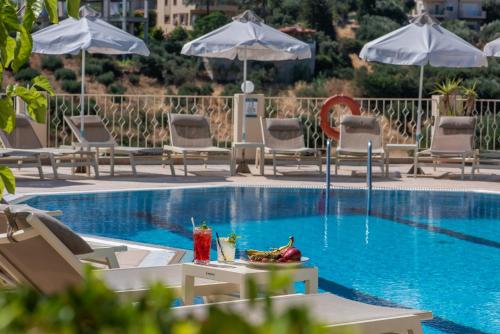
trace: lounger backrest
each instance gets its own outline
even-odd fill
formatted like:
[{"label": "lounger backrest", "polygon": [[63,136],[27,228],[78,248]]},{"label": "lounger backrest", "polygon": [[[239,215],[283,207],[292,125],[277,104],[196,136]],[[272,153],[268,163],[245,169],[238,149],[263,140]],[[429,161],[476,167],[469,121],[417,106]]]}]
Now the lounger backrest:
[{"label": "lounger backrest", "polygon": [[0,235],[0,269],[19,283],[29,284],[45,294],[55,293],[82,282],[82,267],[78,260],[71,252],[32,212],[17,212],[13,221],[9,224],[23,226],[10,237],[5,233]]},{"label": "lounger backrest", "polygon": [[380,126],[376,117],[372,116],[343,115],[340,124],[340,133],[339,148],[349,150],[349,149],[358,150],[367,150],[368,141],[372,140],[372,149],[378,149],[382,148],[382,139]]},{"label": "lounger backrest", "polygon": [[66,122],[79,142],[82,143],[109,143],[116,144],[115,140],[104,124],[99,116],[95,115],[86,115],[83,117],[84,129],[83,137],[80,130],[81,124],[81,116],[65,116],[64,118]]},{"label": "lounger backrest", "polygon": [[436,118],[434,130],[431,142],[431,150],[440,151],[451,151],[455,152],[458,151],[469,152],[473,150],[474,135],[475,129],[475,118],[467,116],[444,116]]},{"label": "lounger backrest", "polygon": [[266,147],[274,149],[300,149],[305,148],[303,128],[300,120],[295,118],[286,119],[268,118],[261,118],[261,125],[263,142]]},{"label": "lounger backrest", "polygon": [[172,146],[193,148],[200,147],[200,148],[213,146],[211,136],[210,125],[209,121],[205,116],[199,115],[173,114],[169,114],[169,126]]},{"label": "lounger backrest", "polygon": [[5,148],[30,149],[35,149],[44,148],[36,133],[33,127],[33,120],[26,116],[18,114],[16,117],[16,125],[13,131],[9,134],[1,130],[0,131],[0,139],[2,143]]}]

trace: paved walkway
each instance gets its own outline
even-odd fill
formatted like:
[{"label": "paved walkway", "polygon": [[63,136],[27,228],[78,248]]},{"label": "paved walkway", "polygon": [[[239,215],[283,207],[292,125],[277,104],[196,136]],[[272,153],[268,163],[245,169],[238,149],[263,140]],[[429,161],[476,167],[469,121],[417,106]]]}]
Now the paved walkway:
[{"label": "paved walkway", "polygon": [[[212,185],[252,185],[275,186],[305,186],[320,187],[324,186],[325,178],[324,174],[320,176],[314,168],[308,167],[298,170],[294,167],[283,167],[279,169],[282,173],[272,176],[272,167],[266,167],[265,176],[257,175],[257,171],[251,167],[253,174],[230,177],[225,166],[210,166],[206,169],[201,166],[193,166],[190,170],[190,175],[184,178],[181,166],[176,166],[176,172],[178,176],[172,177],[168,168],[163,168],[159,166],[138,166],[139,175],[135,177],[131,175],[129,166],[117,166],[117,172],[113,178],[109,174],[108,169],[105,165],[101,170],[101,176],[98,180],[83,174],[71,175],[70,170],[61,169],[61,178],[53,181],[50,167],[43,167],[46,175],[46,180],[39,180],[35,171],[27,169],[15,172],[17,179],[17,195],[43,193],[95,191],[129,189],[182,187]],[[405,174],[411,165],[398,165],[391,168],[391,172],[389,177],[382,176],[380,170],[374,168],[373,186],[383,188],[440,189],[463,190],[500,191],[500,171],[484,170],[472,180],[468,173],[462,181],[458,169],[439,169],[435,172],[430,168],[423,169],[427,175],[415,177]],[[332,174],[332,186],[337,187],[366,187],[365,168],[347,168],[340,170],[338,177]],[[467,167],[466,174],[471,171]]]}]

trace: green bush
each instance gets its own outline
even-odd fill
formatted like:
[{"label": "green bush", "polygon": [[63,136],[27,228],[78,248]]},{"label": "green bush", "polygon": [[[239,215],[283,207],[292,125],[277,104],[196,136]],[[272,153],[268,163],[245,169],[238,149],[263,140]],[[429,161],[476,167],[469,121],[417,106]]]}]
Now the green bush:
[{"label": "green bush", "polygon": [[400,26],[397,22],[387,17],[381,16],[367,15],[361,19],[359,27],[356,32],[356,39],[363,41],[370,41],[390,32],[399,28]]},{"label": "green bush", "polygon": [[500,37],[500,20],[495,20],[483,26],[480,32],[479,39],[480,43],[483,44],[483,45]]},{"label": "green bush", "polygon": [[54,71],[58,69],[63,68],[63,63],[60,57],[53,55],[49,55],[47,56],[43,56],[41,61],[41,65],[42,69],[48,70],[50,71]]},{"label": "green bush", "polygon": [[[0,291],[0,307],[2,311],[2,323],[0,334],[41,333],[62,334],[75,333],[150,333],[195,334],[238,333],[255,334],[278,333],[297,333],[320,334],[351,333],[343,329],[341,332],[324,327],[315,320],[304,306],[293,306],[276,312],[272,306],[272,299],[266,297],[264,303],[254,304],[257,312],[262,314],[262,321],[253,321],[244,314],[238,313],[228,308],[220,308],[213,304],[206,315],[201,318],[180,316],[171,311],[175,298],[171,290],[159,284],[152,284],[149,290],[133,300],[121,298],[87,270],[82,284],[70,288],[63,292],[45,296],[33,289],[25,287]],[[266,296],[279,289],[284,289],[290,280],[286,278],[282,279],[277,275],[270,286],[277,288],[265,290]],[[249,284],[252,292],[257,289],[255,284]],[[255,292],[250,296],[255,299]]]},{"label": "green bush", "polygon": [[60,68],[55,71],[55,78],[58,80],[73,80],[73,81],[77,79],[77,77],[76,73],[72,70],[70,69]]},{"label": "green bush", "polygon": [[86,64],[85,70],[85,74],[93,76],[97,76],[102,74],[103,73],[103,69],[102,65],[93,63],[88,63],[90,64]]},{"label": "green bush", "polygon": [[180,86],[178,90],[178,95],[210,95],[214,92],[210,84],[208,83],[203,84],[200,88],[193,83],[187,82]]},{"label": "green bush", "polygon": [[125,93],[127,90],[127,88],[119,84],[113,84],[108,87],[108,92],[111,94],[117,95],[121,95]]},{"label": "green bush", "polygon": [[115,76],[116,77],[121,77],[123,73],[121,68],[117,62],[112,60],[106,60],[102,62],[103,71],[106,72],[112,72]]},{"label": "green bush", "polygon": [[28,67],[20,70],[16,73],[14,77],[16,81],[23,82],[29,82],[35,77],[41,74],[40,73],[38,70]]},{"label": "green bush", "polygon": [[[226,16],[223,12],[216,11],[201,17],[196,20],[194,24],[193,31],[191,32],[191,36],[193,39],[203,35],[216,29],[230,22],[230,18]],[[176,39],[179,40],[181,39]]]},{"label": "green bush", "polygon": [[223,96],[232,96],[235,94],[241,93],[241,89],[239,85],[233,83],[229,83],[224,85],[224,89],[221,94]]},{"label": "green bush", "polygon": [[111,84],[115,81],[115,76],[113,72],[106,72],[102,74],[98,76],[97,76],[96,80],[100,83],[106,86],[110,85]]},{"label": "green bush", "polygon": [[470,43],[473,44],[477,43],[478,37],[478,36],[477,32],[470,28],[465,21],[459,20],[447,20],[442,23],[443,27],[449,30]]},{"label": "green bush", "polygon": [[131,84],[134,85],[134,86],[139,84],[140,80],[140,75],[135,73],[131,73],[130,75],[129,73],[128,79]]},{"label": "green bush", "polygon": [[64,80],[61,85],[63,90],[69,93],[73,94],[80,93],[81,91],[81,83],[80,81],[68,80]]}]

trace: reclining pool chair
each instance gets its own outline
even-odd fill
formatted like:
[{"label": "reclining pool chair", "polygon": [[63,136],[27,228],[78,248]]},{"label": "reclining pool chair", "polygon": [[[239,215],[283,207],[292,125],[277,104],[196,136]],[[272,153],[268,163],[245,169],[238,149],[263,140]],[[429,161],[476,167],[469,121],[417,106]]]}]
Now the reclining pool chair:
[{"label": "reclining pool chair", "polygon": [[[290,307],[306,307],[312,317],[329,328],[335,333],[378,334],[387,333],[412,334],[423,334],[421,321],[432,319],[432,312],[418,310],[377,306],[367,304],[350,300],[328,293],[300,295],[287,295],[272,297],[272,307],[277,314]],[[233,301],[218,303],[217,307],[243,316],[254,324],[260,323],[264,318],[265,300],[259,299],[252,304],[245,300]],[[181,318],[192,317],[200,320],[205,319],[212,305],[200,305],[183,306],[173,309],[173,313]]]},{"label": "reclining pool chair", "polygon": [[212,138],[209,121],[204,115],[196,115],[176,114],[168,113],[171,145],[164,146],[164,150],[182,155],[184,170],[184,175],[187,176],[187,168],[188,164],[201,160],[206,165],[209,163],[213,164],[228,163],[231,175],[234,174],[232,163],[232,152],[230,149],[217,147],[212,144]]},{"label": "reclining pool chair", "polygon": [[[430,166],[434,167],[435,170],[437,166],[446,167],[453,167],[461,169],[461,178],[464,179],[465,164],[467,159],[471,159],[473,164],[475,159],[474,143],[475,121],[475,117],[459,116],[444,116],[436,118],[432,136],[430,149],[422,151],[417,154],[417,167]],[[432,159],[431,163],[421,162],[426,157]],[[414,175],[416,178],[416,171]]]},{"label": "reclining pool chair", "polygon": [[[265,148],[265,153],[272,155],[273,165],[273,172],[276,176],[278,165],[297,165],[298,168],[302,165],[317,165],[321,174],[322,171],[322,158],[320,149],[308,148],[305,145],[303,129],[302,125],[299,119],[288,119],[266,118],[260,118],[261,126],[262,138]],[[260,163],[265,163],[260,161],[256,160]],[[261,156],[257,153],[257,157]]]},{"label": "reclining pool chair", "polygon": [[385,154],[382,141],[381,129],[376,117],[368,116],[342,115],[340,125],[340,136],[339,143],[336,150],[335,165],[335,174],[338,174],[338,169],[341,165],[362,166],[367,166],[368,146],[368,142],[372,141],[372,162],[378,163],[383,173],[384,167]]},{"label": "reclining pool chair", "polygon": [[83,117],[84,127],[84,131],[83,136],[80,131],[81,116],[64,116],[65,121],[78,141],[75,145],[82,147],[87,150],[96,149],[97,159],[99,159],[99,153],[108,153],[110,157],[110,172],[113,177],[114,171],[115,155],[123,155],[128,157],[129,159],[133,175],[137,175],[136,165],[164,165],[168,164],[172,175],[175,175],[174,166],[169,154],[164,152],[162,148],[131,147],[119,146],[98,115],[87,115]]},{"label": "reclining pool chair", "polygon": [[[74,168],[81,167],[93,167],[97,178],[99,174],[95,153],[83,151],[79,149],[65,148],[51,148],[43,147],[33,127],[34,121],[26,116],[18,114],[16,117],[16,125],[13,131],[9,135],[0,129],[0,141],[5,149],[0,150],[0,165],[7,166],[13,168],[29,168],[33,167],[37,168],[41,179],[44,179],[41,160],[44,156],[49,158],[53,169],[54,178],[58,178],[58,168],[63,167],[71,167],[74,172]],[[90,173],[90,168],[86,170]]]},{"label": "reclining pool chair", "polygon": [[105,265],[109,268],[118,268],[119,265],[116,253],[127,251],[127,246],[123,245],[109,246],[92,242],[88,242],[83,239],[77,234],[53,217],[63,213],[59,211],[47,211],[41,210],[22,204],[16,204],[12,205],[0,204],[0,233],[7,233],[8,220],[5,214],[5,209],[8,208],[14,213],[19,212],[31,212],[38,215],[41,222],[45,224],[59,240],[70,246],[75,256],[81,260],[98,263]]},{"label": "reclining pool chair", "polygon": [[[43,213],[35,213],[28,211],[18,211],[13,218],[9,220],[10,230],[6,233],[0,234],[0,270],[16,284],[26,284],[45,294],[55,293],[82,282],[84,269],[83,265],[70,249],[68,244],[63,243],[41,220]],[[171,288],[177,296],[181,296],[181,287],[182,273],[180,264],[163,266],[95,270],[96,274],[112,289],[118,293],[132,297],[143,294],[148,288],[152,282],[160,282]],[[238,292],[238,287],[232,284],[214,282],[216,281],[197,279],[195,283],[195,295],[204,296]]]}]

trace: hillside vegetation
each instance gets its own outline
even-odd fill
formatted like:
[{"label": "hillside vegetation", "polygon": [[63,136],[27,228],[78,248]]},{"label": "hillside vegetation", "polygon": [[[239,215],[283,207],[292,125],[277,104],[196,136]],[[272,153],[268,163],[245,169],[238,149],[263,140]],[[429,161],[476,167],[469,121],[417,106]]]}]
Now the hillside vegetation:
[{"label": "hillside vegetation", "polygon": [[[281,95],[322,97],[340,93],[350,95],[376,97],[416,97],[418,92],[418,68],[409,66],[395,66],[379,64],[366,64],[356,56],[365,43],[408,23],[407,15],[414,5],[413,0],[349,0],[345,1],[325,0],[288,0],[284,1],[266,0],[260,1],[240,1],[242,8],[251,8],[269,24],[278,28],[297,24],[317,30],[313,37],[307,36],[308,41],[314,40],[317,46],[315,72],[311,75],[294,73],[294,83],[284,84],[275,81],[276,69],[272,63],[251,62],[249,72],[249,79],[255,83],[256,91],[271,95]],[[239,92],[239,82],[220,79],[218,83],[210,80],[200,58],[179,55],[182,45],[189,41],[229,22],[230,18],[219,12],[213,12],[197,20],[193,32],[178,28],[167,35],[152,28],[148,45],[152,54],[148,57],[137,56],[117,57],[94,55],[86,58],[87,93],[134,94],[229,95]],[[41,71],[49,78],[58,93],[80,93],[80,56],[45,56],[33,55],[29,65],[17,73],[15,77],[7,75],[7,81],[27,82]],[[467,87],[477,82],[477,91],[480,98],[500,98],[500,63],[492,58],[489,67],[481,69],[463,69],[427,68],[424,95],[430,95],[437,83],[449,78],[461,78]],[[479,31],[472,29],[463,21],[447,21],[442,25],[478,47],[500,36],[500,3],[494,0],[486,0],[483,5],[488,14],[486,21]],[[137,26],[138,33],[143,27]]]}]

